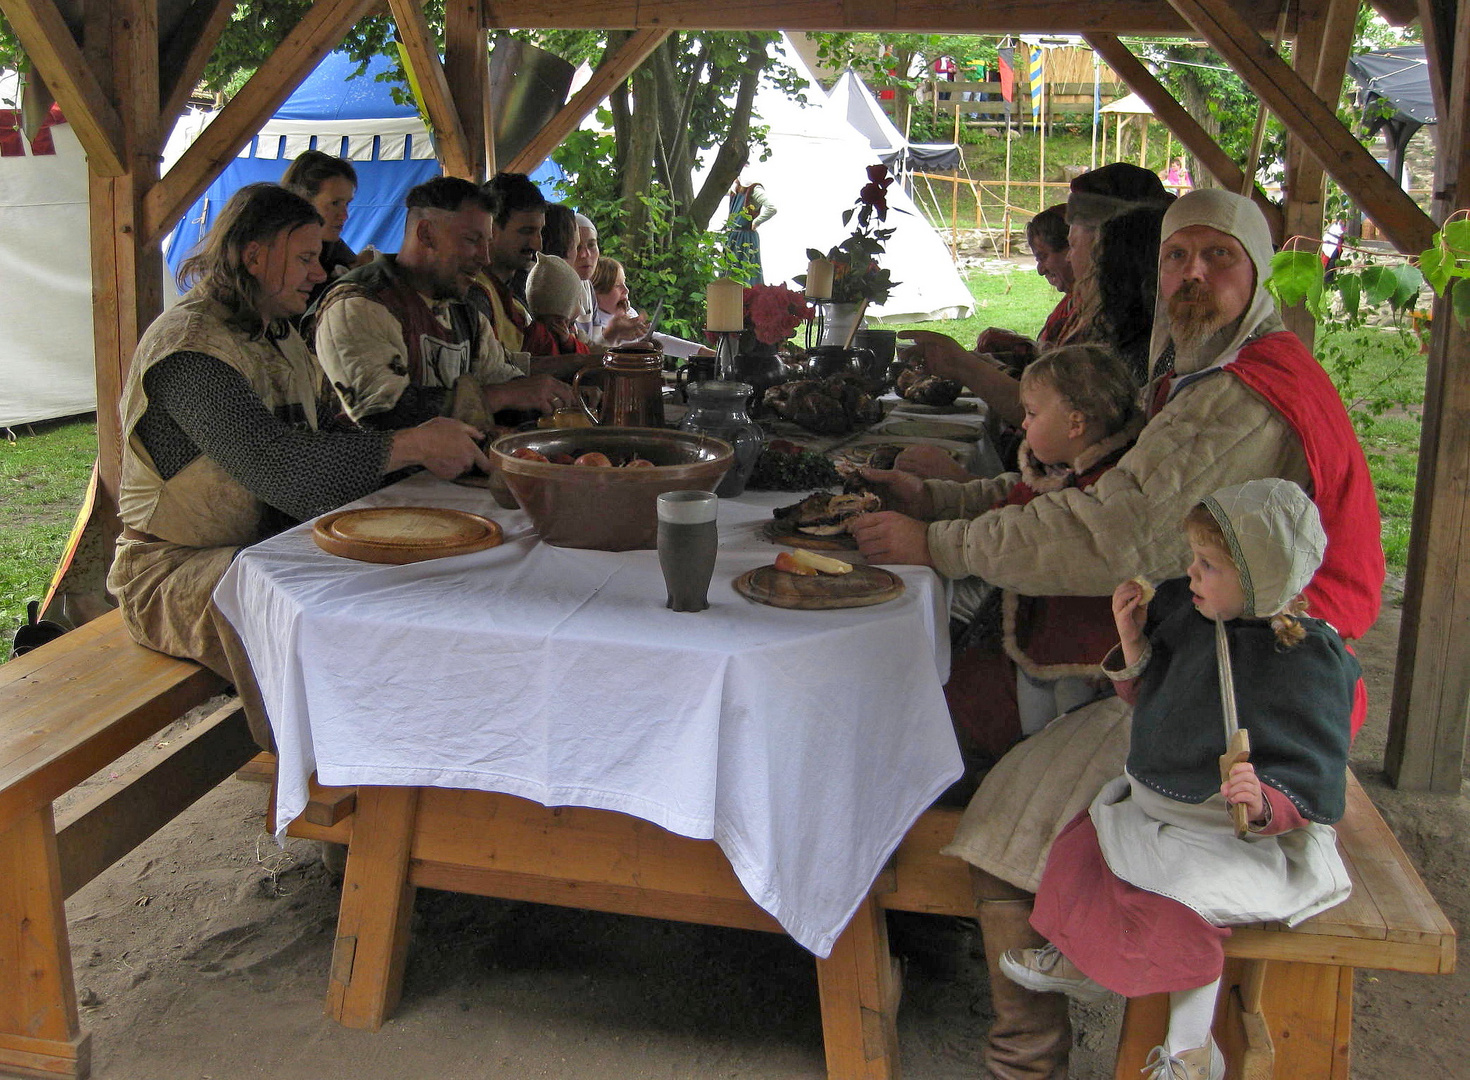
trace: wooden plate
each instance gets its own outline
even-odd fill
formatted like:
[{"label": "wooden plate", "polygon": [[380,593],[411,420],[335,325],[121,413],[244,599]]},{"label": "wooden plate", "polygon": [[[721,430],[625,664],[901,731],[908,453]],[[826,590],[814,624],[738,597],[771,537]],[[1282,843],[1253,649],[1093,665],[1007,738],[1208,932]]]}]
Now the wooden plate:
[{"label": "wooden plate", "polygon": [[904,581],[886,569],[859,564],[850,573],[841,575],[800,576],[780,571],[769,565],[747,571],[735,579],[734,587],[741,595],[759,603],[787,609],[814,610],[847,608],[876,605],[896,598],[904,592]]},{"label": "wooden plate", "polygon": [[494,521],[466,512],[446,508],[396,506],[339,511],[319,518],[313,526],[313,537],[319,547],[331,554],[360,561],[389,564],[402,564],[474,552],[499,545],[503,537],[501,527]]},{"label": "wooden plate", "polygon": [[757,533],[767,541],[788,546],[818,551],[856,551],[858,547],[856,540],[848,533],[841,533],[830,536],[815,536],[798,532],[790,519],[772,519],[763,523]]},{"label": "wooden plate", "polygon": [[881,430],[873,432],[877,435],[903,435],[919,437],[950,439],[973,442],[981,436],[983,429],[976,425],[954,423],[937,420],[918,419],[908,420],[892,420],[884,425]]},{"label": "wooden plate", "polygon": [[901,399],[894,407],[892,412],[899,415],[908,414],[940,415],[947,414],[974,414],[978,409],[977,402],[958,399],[948,406],[940,406],[928,405]]}]

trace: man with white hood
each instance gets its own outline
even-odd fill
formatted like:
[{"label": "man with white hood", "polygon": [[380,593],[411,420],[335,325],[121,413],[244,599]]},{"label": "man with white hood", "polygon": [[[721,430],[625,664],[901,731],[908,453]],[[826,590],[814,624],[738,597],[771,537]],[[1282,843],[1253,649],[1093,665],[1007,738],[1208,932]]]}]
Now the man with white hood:
[{"label": "man with white hood", "polygon": [[[1105,595],[1134,575],[1154,582],[1182,575],[1190,556],[1177,525],[1191,506],[1221,487],[1270,476],[1293,480],[1314,497],[1329,540],[1323,567],[1306,593],[1311,614],[1329,621],[1349,640],[1361,637],[1376,619],[1384,573],[1377,506],[1367,464],[1339,396],[1327,375],[1297,337],[1284,329],[1264,284],[1273,251],[1266,219],[1250,200],[1218,189],[1188,192],[1170,207],[1163,220],[1157,308],[1150,351],[1149,420],[1132,449],[1091,488],[1050,492],[1023,506],[995,508],[985,482],[919,481],[869,469],[868,478],[889,490],[897,510],[859,518],[851,528],[870,562],[930,564],[947,577],[979,576],[992,584],[1028,595]],[[1008,752],[984,779],[946,852],[972,863],[996,1017],[983,1055],[991,1076],[1002,1080],[1065,1079],[1071,1038],[1065,998],[1021,989],[998,973],[999,957],[1009,948],[1037,947],[1042,941],[1029,925],[1033,896],[1053,838],[1124,765],[1130,709],[1114,697],[1072,711]],[[1360,682],[1351,726],[1355,733],[1367,709]]]}]

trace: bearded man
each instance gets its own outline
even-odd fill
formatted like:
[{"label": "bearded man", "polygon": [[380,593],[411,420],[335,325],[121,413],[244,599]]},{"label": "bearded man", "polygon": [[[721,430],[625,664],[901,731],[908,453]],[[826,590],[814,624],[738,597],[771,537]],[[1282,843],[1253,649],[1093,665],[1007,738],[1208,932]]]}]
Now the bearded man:
[{"label": "bearded man", "polygon": [[[994,507],[997,481],[922,481],[896,473],[865,469],[868,479],[886,488],[898,507],[929,522],[890,511],[858,518],[850,528],[872,562],[925,564],[952,578],[974,575],[1025,595],[1108,595],[1121,582],[1138,575],[1155,582],[1182,575],[1190,556],[1178,522],[1202,497],[1222,487],[1268,476],[1292,479],[1315,498],[1329,542],[1323,565],[1305,593],[1311,614],[1329,621],[1349,640],[1361,637],[1377,617],[1384,572],[1376,499],[1364,457],[1338,393],[1299,339],[1284,329],[1265,288],[1272,251],[1266,218],[1250,200],[1216,188],[1184,194],[1164,215],[1148,394],[1151,417],[1133,448],[1091,488],[1052,491],[1023,506]],[[1067,714],[1007,753],[983,780],[947,852],[973,864],[995,1015],[984,1056],[990,1075],[1001,1080],[1065,1079],[1071,1039],[1065,997],[1024,990],[1001,973],[998,960],[1007,949],[1042,945],[1029,923],[1033,895],[1054,836],[1125,766],[1130,712],[1117,698],[1104,698]],[[1360,683],[1351,729],[1356,732],[1367,710]]]},{"label": "bearded man", "polygon": [[413,188],[406,197],[407,217],[403,242],[398,255],[384,255],[336,280],[308,315],[308,326],[314,327],[317,356],[352,420],[376,428],[399,428],[451,411],[455,386],[461,376],[469,376],[479,388],[487,414],[507,409],[551,412],[574,401],[570,387],[547,374],[529,374],[524,354],[507,354],[486,316],[467,301],[487,257],[494,208],[477,186],[460,178],[439,177]]}]

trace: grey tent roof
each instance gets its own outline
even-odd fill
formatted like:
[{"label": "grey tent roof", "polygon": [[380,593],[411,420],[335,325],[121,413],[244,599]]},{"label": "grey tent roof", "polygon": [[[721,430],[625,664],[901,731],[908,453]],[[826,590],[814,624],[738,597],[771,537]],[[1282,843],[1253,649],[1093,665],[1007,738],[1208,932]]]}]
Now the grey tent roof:
[{"label": "grey tent roof", "polygon": [[1417,126],[1437,122],[1424,45],[1413,45],[1366,53],[1349,58],[1348,70],[1363,91],[1365,110],[1371,110],[1374,104],[1380,101],[1386,102],[1393,111],[1373,118],[1369,127],[1375,131],[1387,121],[1409,122]]}]

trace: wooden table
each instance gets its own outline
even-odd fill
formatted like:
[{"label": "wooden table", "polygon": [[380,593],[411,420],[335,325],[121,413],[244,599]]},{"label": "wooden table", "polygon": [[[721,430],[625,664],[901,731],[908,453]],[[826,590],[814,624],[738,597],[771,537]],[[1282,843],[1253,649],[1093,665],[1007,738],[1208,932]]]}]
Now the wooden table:
[{"label": "wooden table", "polygon": [[[681,837],[632,816],[579,807],[551,808],[499,793],[428,788],[363,787],[356,790],[355,810],[334,825],[315,824],[304,817],[291,826],[292,835],[350,843],[326,1008],[328,1015],[348,1027],[377,1030],[392,1013],[401,992],[414,894],[420,886],[508,899],[778,933],[782,927],[747,896],[716,843]],[[828,1077],[834,1080],[891,1080],[899,1075],[896,1022],[899,984],[879,898],[867,898],[826,959],[816,959]],[[342,802],[342,789],[320,789],[307,813],[325,821]],[[968,873],[957,859],[950,886],[968,895]]]},{"label": "wooden table", "polygon": [[[662,580],[651,603],[651,554],[564,553],[531,542],[507,516],[507,550],[462,557],[418,578],[448,605],[481,582],[503,602],[525,604],[538,566],[562,586],[579,568],[594,567],[595,595],[575,595],[551,612],[513,606],[486,620],[485,656],[502,640],[521,655],[561,664],[546,671],[574,701],[583,701],[567,656],[607,637],[632,664],[638,643],[667,668],[672,654],[704,673],[694,685],[672,684],[694,713],[664,716],[637,742],[619,742],[641,718],[615,693],[581,727],[636,754],[694,754],[698,781],[681,795],[685,806],[711,796],[712,824],[684,836],[624,812],[587,790],[581,805],[548,806],[508,793],[492,776],[478,791],[401,779],[403,772],[354,776],[356,797],[317,790],[290,831],[297,835],[351,841],[327,1005],[330,1015],[351,1027],[378,1028],[392,1011],[401,990],[413,897],[418,886],[772,932],[788,927],[825,959],[817,960],[830,1076],[895,1077],[897,988],[880,904],[870,893],[872,878],[915,820],[961,769],[940,686],[947,663],[943,600],[930,571],[907,567],[910,588],[902,599],[858,612],[784,612],[751,604],[729,591],[728,580],[774,556],[776,548],[755,538],[755,524],[770,512],[722,504],[721,595],[709,613],[679,616],[662,610]],[[465,634],[466,607],[405,611],[410,568],[345,569],[288,535],[242,554],[238,575],[280,573],[240,584],[234,600],[280,743],[311,747],[318,763],[345,760],[331,734],[352,725],[358,738],[385,685],[426,677],[410,663],[382,674],[393,653],[364,645],[373,612],[392,611],[396,622],[383,638],[395,646],[420,625]],[[571,715],[520,702],[539,719],[510,718],[491,695],[464,714],[497,740],[472,748],[471,758],[489,760]],[[807,892],[844,898],[819,918],[803,906]],[[658,786],[671,789],[682,761],[659,759]],[[341,723],[314,720],[324,693],[359,695],[323,704]],[[841,662],[811,674],[804,647]],[[273,702],[296,704],[299,722],[283,728]],[[421,692],[414,682],[403,701],[433,702],[431,674]],[[517,636],[528,618],[558,637]],[[793,709],[780,705],[802,689],[816,697]],[[844,870],[833,857],[859,851]],[[269,611],[252,628],[247,611]],[[521,621],[506,637],[507,611]],[[306,612],[282,625],[282,611]]]}]

